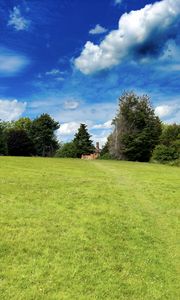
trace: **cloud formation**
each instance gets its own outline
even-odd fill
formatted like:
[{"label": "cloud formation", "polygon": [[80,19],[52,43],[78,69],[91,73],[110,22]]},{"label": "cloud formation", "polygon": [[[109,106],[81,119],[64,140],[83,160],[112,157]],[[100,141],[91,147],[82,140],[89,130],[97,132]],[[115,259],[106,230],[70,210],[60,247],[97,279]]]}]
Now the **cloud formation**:
[{"label": "cloud formation", "polygon": [[10,121],[18,119],[22,114],[25,111],[27,103],[25,102],[20,102],[16,100],[11,100],[13,101],[7,100],[0,100],[0,119],[4,121]]},{"label": "cloud formation", "polygon": [[98,24],[94,27],[96,28],[91,29],[89,32],[89,34],[96,35],[97,34],[101,34],[107,32],[107,29]]},{"label": "cloud formation", "polygon": [[112,120],[110,120],[102,124],[98,124],[93,126],[92,129],[111,129],[112,127]]},{"label": "cloud formation", "polygon": [[64,103],[64,108],[67,109],[74,110],[79,107],[80,104],[79,101],[71,100],[66,100]]},{"label": "cloud formation", "polygon": [[29,59],[25,56],[17,53],[5,48],[0,48],[0,76],[12,76],[17,73],[23,70],[29,63]]},{"label": "cloud formation", "polygon": [[66,135],[71,135],[75,133],[78,129],[80,125],[80,123],[78,122],[68,122],[70,123],[65,123],[61,125],[57,132],[57,134],[58,136],[63,135],[63,136]]},{"label": "cloud formation", "polygon": [[165,117],[171,114],[173,110],[173,107],[172,107],[168,105],[160,105],[162,106],[157,106],[155,109],[155,114],[159,116],[161,118]]},{"label": "cloud formation", "polygon": [[51,70],[46,72],[45,75],[50,76],[55,76],[60,75],[65,73],[63,72],[58,69],[53,69]]},{"label": "cloud formation", "polygon": [[167,42],[178,34],[178,30],[176,26],[179,22],[180,10],[180,0],[162,0],[162,1],[147,5],[142,9],[123,14],[119,20],[118,29],[110,32],[99,45],[97,45],[89,41],[85,45],[79,57],[75,59],[75,65],[82,73],[87,74],[110,68],[121,63],[127,59],[130,60],[141,60],[148,57],[157,57],[162,55]]},{"label": "cloud formation", "polygon": [[30,25],[30,21],[24,18],[21,13],[20,8],[18,6],[14,6],[13,10],[10,13],[9,17],[8,26],[12,26],[16,31],[28,30]]}]

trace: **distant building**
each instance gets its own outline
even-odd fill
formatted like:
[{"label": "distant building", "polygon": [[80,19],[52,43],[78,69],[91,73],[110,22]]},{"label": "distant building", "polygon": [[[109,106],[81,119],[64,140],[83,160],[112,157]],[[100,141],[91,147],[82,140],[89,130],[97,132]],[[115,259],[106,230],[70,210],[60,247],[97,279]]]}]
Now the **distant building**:
[{"label": "distant building", "polygon": [[87,154],[83,154],[81,157],[81,159],[92,160],[97,159],[99,157],[100,153],[100,151],[101,151],[99,146],[99,142],[96,143],[95,152],[94,153],[86,155]]}]

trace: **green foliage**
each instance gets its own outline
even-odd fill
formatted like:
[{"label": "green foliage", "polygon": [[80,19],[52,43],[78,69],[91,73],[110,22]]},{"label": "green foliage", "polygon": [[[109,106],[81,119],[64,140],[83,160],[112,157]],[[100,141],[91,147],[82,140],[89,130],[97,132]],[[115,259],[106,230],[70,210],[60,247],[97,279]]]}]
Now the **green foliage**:
[{"label": "green foliage", "polygon": [[151,106],[148,96],[138,96],[132,92],[122,94],[119,100],[119,110],[115,119],[114,120],[115,129],[112,135],[109,148],[110,148],[110,152],[115,158],[134,161],[149,161],[153,150],[158,143],[161,132],[161,123],[159,119],[155,114],[153,109]]},{"label": "green foliage", "polygon": [[76,148],[73,142],[68,142],[70,143],[66,143],[60,146],[60,147],[56,152],[55,156],[57,157],[68,158],[75,158],[76,156]]},{"label": "green foliage", "polygon": [[111,154],[110,155],[109,146],[110,148],[111,134],[108,138],[107,142],[106,143],[102,148],[101,150],[99,159],[107,159],[105,160],[111,159],[113,158]]},{"label": "green foliage", "polygon": [[158,161],[164,163],[162,162],[166,162],[178,159],[179,157],[179,156],[175,148],[171,146],[166,146],[162,144],[163,145],[160,145],[156,146],[156,147],[153,152],[153,157],[152,155],[153,160]]},{"label": "green foliage", "polygon": [[163,128],[162,134],[160,138],[160,145],[156,146],[155,150],[154,148],[152,159],[159,162],[164,163],[170,162],[173,161],[177,161],[173,164],[178,165],[178,160],[180,157],[180,125],[174,124],[170,125],[164,125]]},{"label": "green foliage", "polygon": [[31,119],[27,117],[22,117],[24,118],[19,118],[18,120],[13,122],[13,127],[16,127],[14,128],[25,130],[29,135],[31,128],[32,124],[32,120]]},{"label": "green foliage", "polygon": [[34,120],[33,121],[30,130],[30,135],[32,140],[34,144],[36,155],[41,156],[53,156],[55,152],[58,148],[58,143],[55,135],[55,131],[60,127],[59,123],[54,120],[47,114],[42,114],[42,115]]},{"label": "green foliage", "polygon": [[34,154],[34,149],[33,144],[27,133],[24,129],[12,128],[13,129],[9,129],[7,133],[7,139],[8,155],[15,156],[30,156]]},{"label": "green foliage", "polygon": [[117,161],[87,161],[75,159],[65,159],[10,157],[0,157],[1,204],[0,249],[0,256],[1,300],[179,300],[179,255],[180,251],[178,238],[180,223],[178,222],[180,202],[180,191],[179,186],[180,168],[163,165]]},{"label": "green foliage", "polygon": [[180,143],[180,125],[176,124],[168,125],[169,124],[164,125],[163,123],[163,128],[162,133],[160,139],[161,144],[168,146],[172,145],[173,143],[178,144],[179,141]]},{"label": "green foliage", "polygon": [[4,123],[0,121],[0,155],[6,155],[7,153],[7,144],[5,131],[4,127]]},{"label": "green foliage", "polygon": [[84,154],[87,155],[93,153],[95,149],[91,140],[91,136],[88,132],[87,127],[85,124],[80,124],[80,129],[79,127],[77,134],[76,132],[75,136],[73,140],[73,143],[76,149],[76,157],[79,158]]}]

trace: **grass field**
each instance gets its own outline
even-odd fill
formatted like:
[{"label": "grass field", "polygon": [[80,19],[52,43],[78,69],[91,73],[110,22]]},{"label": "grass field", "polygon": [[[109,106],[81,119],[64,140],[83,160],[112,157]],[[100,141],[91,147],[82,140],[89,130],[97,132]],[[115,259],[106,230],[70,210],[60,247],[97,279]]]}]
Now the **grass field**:
[{"label": "grass field", "polygon": [[149,164],[111,161],[87,161],[64,159],[0,157],[0,199],[1,203],[0,218],[0,233],[1,237],[0,254],[1,270],[0,277],[1,281],[0,300],[7,300],[11,299],[16,300],[55,300],[68,299],[73,300],[118,299],[139,300],[168,299],[177,300],[180,296],[178,286],[179,282],[178,211],[180,196],[180,168]]}]

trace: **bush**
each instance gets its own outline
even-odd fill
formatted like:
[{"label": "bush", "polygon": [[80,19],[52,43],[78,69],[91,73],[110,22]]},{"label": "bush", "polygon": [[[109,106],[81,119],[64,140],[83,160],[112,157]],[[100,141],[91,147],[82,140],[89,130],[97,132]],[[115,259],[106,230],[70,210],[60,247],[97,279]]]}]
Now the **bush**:
[{"label": "bush", "polygon": [[70,143],[66,143],[60,146],[60,147],[56,152],[55,157],[69,158],[73,158],[77,157],[76,152],[76,148],[73,142],[68,142]]},{"label": "bush", "polygon": [[176,148],[172,146],[159,145],[154,149],[152,159],[159,162],[164,163],[176,160],[179,158],[179,154]]}]

